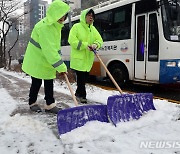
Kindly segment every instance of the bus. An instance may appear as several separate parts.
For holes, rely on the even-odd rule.
[[[113,0],[102,3],[97,6],[93,7],[96,15],[94,25],[102,36],[104,43],[102,47],[97,51],[102,60],[112,75],[119,85],[124,85],[129,80],[142,83],[163,84],[176,83],[180,83],[180,0],[120,0],[118,1]],[[70,47],[67,41],[69,33],[69,22],[66,20],[62,33],[62,55],[65,62],[69,63]],[[96,57],[93,66],[90,72],[90,75],[94,75],[98,77],[107,77],[107,74]],[[79,16],[71,17],[71,24],[79,22]]]

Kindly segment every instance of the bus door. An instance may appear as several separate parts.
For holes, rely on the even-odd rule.
[[[159,33],[158,28],[157,13],[155,12],[151,12],[149,13],[141,14],[136,16],[136,34],[135,53],[135,79],[150,80],[154,81],[158,81],[159,79]]]

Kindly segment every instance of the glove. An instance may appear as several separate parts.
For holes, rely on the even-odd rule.
[[[88,45],[87,49],[90,51],[92,51],[92,49],[91,45]]]
[[[92,44],[91,46],[93,50],[96,50],[98,46],[96,44]]]
[[[98,46],[95,44],[91,44],[93,45],[88,45],[88,50],[93,51],[91,50],[96,50]]]
[[[66,74],[67,76],[68,72],[60,72],[59,75],[63,75]]]
[[[58,79],[63,78],[61,77],[65,75],[64,74],[68,75],[68,72],[59,72],[61,73],[57,72],[56,76]]]

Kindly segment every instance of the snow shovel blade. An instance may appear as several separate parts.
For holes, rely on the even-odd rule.
[[[139,106],[143,112],[148,112],[150,110],[156,110],[153,103],[153,97],[152,93],[139,93],[134,95],[134,100],[136,104],[137,108],[139,104],[141,106]]]
[[[97,120],[103,122],[110,122],[108,121],[107,112],[107,105],[87,105],[85,106],[80,106],[72,108],[65,109],[58,112],[57,119],[58,130],[60,135],[69,132],[74,129],[78,127],[79,127],[83,126],[86,122],[91,121]]]
[[[126,94],[111,96],[108,98],[107,105],[107,111],[109,120],[116,126],[117,123],[122,122],[128,121],[131,119],[138,119],[142,116],[144,112],[146,112],[150,110],[155,110],[155,108],[153,104],[153,97],[152,93],[141,93],[137,94]]]

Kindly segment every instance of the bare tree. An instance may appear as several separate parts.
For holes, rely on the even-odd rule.
[[[82,9],[84,9],[95,6],[96,5],[98,5],[98,3],[108,1],[106,0],[93,0],[89,1],[85,0],[82,0]]]
[[[5,53],[6,51],[5,55],[7,53],[8,58],[8,62],[6,64],[6,66],[3,66],[6,68],[7,65],[7,68],[11,70],[11,63],[12,57],[11,52],[12,50],[15,46],[19,39],[19,29],[17,27],[17,20],[15,17],[14,20],[12,19],[11,18],[12,22],[13,24],[14,22],[15,27],[14,27],[16,31],[16,37],[13,41],[11,45],[11,47],[10,45],[7,49],[6,47]],[[7,58],[6,60],[7,61]]]
[[[28,12],[20,14],[19,16],[16,12],[23,7],[23,4],[21,0],[12,0],[14,1],[8,0],[0,0],[0,36],[0,68],[5,67],[3,68],[10,67],[11,61],[11,51],[13,47],[14,47],[18,40],[19,36],[19,32],[17,24],[21,17]],[[9,44],[7,44],[7,36],[9,32],[13,25],[14,24],[15,24],[15,28],[17,32],[17,37],[15,41],[14,39],[14,43],[11,44],[11,47],[8,47]],[[6,61],[9,60],[9,62]]]

